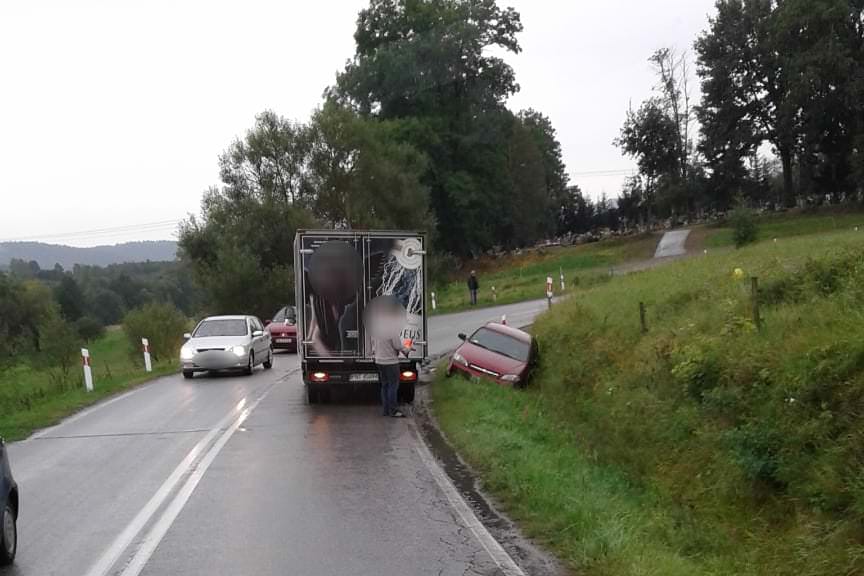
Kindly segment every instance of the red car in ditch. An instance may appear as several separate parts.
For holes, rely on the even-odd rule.
[[[296,323],[297,319],[296,310],[295,306],[286,306],[278,311],[271,321],[267,321],[265,325],[271,336],[272,347],[275,349],[282,349],[294,352],[297,352],[297,327]]]
[[[499,384],[517,387],[526,386],[539,358],[537,341],[526,332],[499,323],[489,323],[475,331],[470,337],[459,333],[459,338],[465,342],[453,353],[448,366],[447,376],[457,373],[469,376],[489,379]]]

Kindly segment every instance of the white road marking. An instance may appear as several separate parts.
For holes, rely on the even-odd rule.
[[[150,383],[137,387],[116,396],[109,398],[79,412],[69,417],[54,425],[44,429],[28,437],[24,442],[41,438],[63,426],[73,423],[91,414],[130,396],[146,388]],[[156,383],[155,379],[152,383]]]
[[[238,412],[243,410],[247,402],[247,397],[244,397],[192,448],[186,456],[133,519],[114,540],[109,547],[87,572],[85,576],[107,576],[116,562],[167,499],[179,482],[189,471],[199,457],[210,444],[220,431],[230,424]],[[255,406],[270,389],[270,388],[255,402]]]
[[[275,385],[270,385],[258,399],[242,411],[233,423],[219,438],[197,465],[173,499],[145,537],[129,563],[119,576],[138,576],[142,571],[160,543],[188,501],[209,467],[232,436],[259,404],[269,393]]]
[[[414,420],[409,421],[413,429],[416,442],[416,451],[438,485],[444,493],[451,506],[457,513],[465,526],[469,528],[475,537],[505,576],[526,576],[524,572],[515,562],[477,517],[469,505],[464,499],[435,459],[425,442]]]

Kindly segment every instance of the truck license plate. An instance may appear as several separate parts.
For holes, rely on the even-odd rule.
[[[293,340],[289,338],[279,338],[281,339],[276,339],[276,342],[279,343],[285,343],[289,344],[292,343]]]
[[[350,382],[378,382],[378,374],[374,373],[356,373],[354,374],[350,374],[349,379]]]

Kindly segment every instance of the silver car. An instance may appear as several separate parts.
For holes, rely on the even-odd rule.
[[[266,331],[258,318],[253,316],[215,316],[206,318],[199,323],[191,334],[185,334],[186,342],[181,349],[182,372],[185,378],[192,378],[195,372],[230,370],[242,370],[247,374],[251,375],[256,365],[262,364],[266,370],[272,368],[273,356],[270,333]]]

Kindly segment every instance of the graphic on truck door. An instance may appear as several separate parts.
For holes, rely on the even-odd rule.
[[[361,354],[360,316],[363,303],[363,263],[361,242],[353,239],[331,239],[320,237],[303,237],[301,249],[304,272],[303,300],[304,312],[303,317],[307,357],[355,357]]]
[[[393,299],[401,306],[401,339],[417,343],[425,341],[423,317],[424,309],[424,292],[422,268],[424,260],[422,239],[418,238],[394,238],[372,237],[367,240],[367,268],[369,276],[369,298],[372,302],[377,298]],[[410,357],[423,359],[425,350],[422,345],[417,344]],[[371,342],[367,342],[367,350],[371,350]]]

